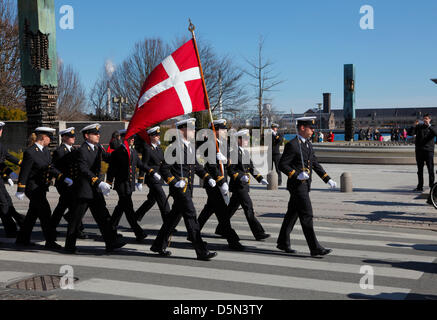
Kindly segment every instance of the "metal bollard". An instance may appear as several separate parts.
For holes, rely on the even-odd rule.
[[[351,193],[353,192],[352,177],[351,173],[347,172],[346,172],[341,175],[341,192],[346,193]]]
[[[272,170],[267,176],[267,180],[269,184],[268,183],[267,190],[278,190],[278,175],[276,171],[274,170]]]

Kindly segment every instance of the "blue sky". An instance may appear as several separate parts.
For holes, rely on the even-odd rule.
[[[147,37],[159,37],[171,43],[177,36],[188,35],[187,20],[190,16],[197,28],[196,34],[212,44],[219,53],[231,55],[238,65],[245,66],[244,57],[251,59],[256,57],[259,35],[265,36],[265,56],[275,62],[274,69],[284,81],[271,96],[274,106],[284,111],[302,112],[322,101],[322,92],[332,92],[333,108],[343,108],[343,64],[355,63],[357,74],[357,108],[383,107],[437,107],[437,86],[429,80],[437,77],[437,1],[433,0],[347,0],[269,1],[247,0],[195,1],[105,0],[56,0],[58,29],[57,34],[59,56],[65,63],[70,64],[79,72],[86,89],[91,87],[108,58],[119,64],[131,51],[135,43]],[[71,5],[74,9],[75,24],[73,30],[63,30],[59,28],[59,8],[63,5]],[[364,5],[373,5],[375,16],[375,30],[361,30],[359,23],[361,18],[360,9]]]

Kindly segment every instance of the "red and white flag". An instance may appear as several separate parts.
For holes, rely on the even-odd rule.
[[[126,135],[127,138],[138,133],[143,138],[147,137],[146,129],[160,122],[182,115],[207,109],[206,93],[204,92],[203,81],[195,47],[194,40],[190,40],[168,57],[159,65],[155,68],[146,80],[141,91],[134,115],[130,122]]]

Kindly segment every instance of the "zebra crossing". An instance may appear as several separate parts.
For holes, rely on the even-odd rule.
[[[227,250],[226,241],[214,235],[215,222],[208,223],[202,233],[210,249],[218,251],[218,255],[212,262],[202,262],[195,260],[195,253],[186,239],[183,223],[177,228],[181,231],[172,236],[170,248],[173,256],[165,258],[154,255],[149,249],[160,224],[144,225],[150,234],[145,244],[134,243],[132,232],[124,229],[119,230],[125,237],[132,240],[121,250],[109,255],[105,253],[103,243],[91,239],[78,241],[79,255],[69,255],[36,249],[20,251],[14,248],[10,239],[0,239],[6,248],[0,247],[0,288],[21,275],[52,273],[64,265],[72,266],[75,277],[79,278],[72,291],[60,290],[56,293],[62,298],[68,298],[71,294],[81,298],[81,294],[95,295],[99,300],[112,297],[128,299],[187,300],[342,299],[407,299],[410,294],[421,294],[414,289],[429,275],[433,275],[434,287],[437,283],[436,275],[437,239],[430,231],[377,229],[370,226],[330,225],[316,226],[316,232],[322,245],[333,249],[332,254],[323,258],[311,258],[299,225],[292,235],[292,247],[299,252],[293,256],[277,251],[275,243],[280,227],[280,219],[266,219],[265,227],[273,236],[265,242],[255,242],[246,222],[239,219],[232,222],[247,249],[244,253]],[[362,270],[363,266],[370,266],[373,273],[372,286],[363,286],[363,277],[369,277]],[[20,267],[14,270],[8,269],[12,264]]]

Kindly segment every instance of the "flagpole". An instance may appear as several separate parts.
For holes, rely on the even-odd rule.
[[[210,101],[208,95],[203,70],[201,63],[199,52],[195,35],[195,27],[192,23],[190,18],[189,21],[189,26],[188,30],[191,32],[198,61],[203,86],[206,98],[209,115],[212,129],[214,134],[214,139],[216,146],[217,153],[221,152],[220,151],[218,143],[216,136],[216,132],[213,118],[210,105]],[[224,170],[222,162],[219,160],[220,167],[222,175],[224,176]]]

